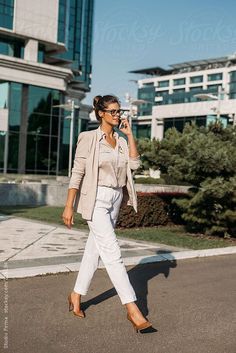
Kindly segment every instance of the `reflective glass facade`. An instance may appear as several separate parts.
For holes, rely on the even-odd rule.
[[[184,128],[184,125],[187,123],[196,122],[194,123],[198,126],[206,126],[207,121],[207,117],[205,116],[195,116],[197,117],[193,117],[173,118],[168,118],[164,119],[164,135],[169,128],[173,128],[174,127],[180,132],[182,132]]]
[[[2,81],[0,81],[0,109],[8,109],[9,105],[9,101],[8,97],[9,91],[9,86],[8,82]],[[4,170],[4,156],[6,140],[6,132],[4,131],[0,131],[0,172]]]
[[[138,125],[134,123],[133,123],[132,127],[133,133],[135,137],[136,138],[151,138],[151,125]]]
[[[94,5],[93,0],[84,0],[83,2],[84,6],[84,10],[83,17],[84,20],[82,30],[82,56],[81,65],[80,67],[82,71],[82,80],[88,85],[90,85],[91,79],[90,77],[92,68],[91,67],[92,42],[92,29],[93,9]]]
[[[69,42],[67,42],[69,23],[69,9],[70,1],[66,0],[59,0],[58,19],[58,42],[61,42],[66,44]]]
[[[37,173],[54,174],[56,171],[58,137],[59,122],[58,108],[53,108],[53,105],[58,105],[60,102],[60,92],[50,89],[33,86],[28,86],[28,100],[27,104],[28,108],[27,146],[26,159],[26,172],[31,173],[37,171]]]
[[[206,93],[217,94],[219,85],[211,85],[206,89],[202,90],[204,89],[200,86],[198,87],[192,87],[189,92],[186,92],[184,88],[182,89],[175,89],[172,94],[168,94],[168,92],[158,92],[158,95],[156,93],[156,96],[160,96],[164,97],[162,101],[155,102],[159,105],[178,104],[185,103],[198,102],[199,98],[195,97],[196,94],[202,93]]]
[[[4,167],[4,158],[5,142],[5,134],[6,136],[5,132],[0,131],[0,171],[3,171]]]
[[[83,88],[88,91],[91,83],[91,63],[92,31],[92,26],[93,14],[94,0],[72,0],[68,1],[64,0],[60,0],[59,13],[58,40],[60,42],[64,42],[66,46],[67,51],[57,56],[71,61],[70,66],[74,72],[75,78],[75,83],[77,82],[84,85]]]
[[[169,128],[175,128],[180,132],[182,132],[186,123],[194,123],[199,127],[203,126],[204,127],[215,121],[216,117],[215,115],[204,116],[186,117],[181,118],[177,117],[169,118],[164,119],[164,135]],[[221,115],[220,119],[224,126],[226,127],[229,123],[229,119],[228,115],[224,116]]]
[[[19,172],[32,174],[63,175],[67,175],[68,171],[69,140],[70,134],[70,120],[65,118],[71,113],[55,106],[64,103],[64,95],[59,91],[51,89],[11,82],[0,82],[0,108],[9,108],[8,146],[7,173],[15,173]],[[75,117],[75,126],[73,140],[74,147],[79,131],[87,130],[87,120],[78,119],[78,113],[76,110]],[[6,132],[0,131],[0,171],[3,172],[4,162],[4,155],[6,136]]]
[[[45,61],[45,52],[46,50],[44,45],[40,44],[38,46],[38,60],[36,60],[40,63],[44,63]]]
[[[21,116],[22,110],[22,103],[23,105],[22,96],[22,91],[23,85],[18,83],[11,82],[9,85],[9,121],[8,149],[7,172],[17,172],[18,168],[19,147],[20,135]]]
[[[138,115],[143,116],[152,114],[152,107],[154,103],[155,99],[155,87],[153,86],[145,86],[147,87],[143,87],[138,90],[138,99],[142,99],[148,102],[152,102],[139,105],[138,108]]]
[[[13,29],[14,8],[14,0],[0,0],[0,27],[6,28],[9,29]]]
[[[60,67],[60,65],[71,68],[75,77],[70,81],[69,75],[59,73],[54,70],[48,70],[48,77],[44,76],[40,77],[41,73],[35,78],[34,85],[29,85],[28,77],[22,79],[25,83],[16,82],[23,74],[15,76],[15,69],[11,72],[5,82],[1,77],[5,79],[8,72],[4,67],[3,77],[0,69],[0,109],[7,109],[1,113],[4,119],[8,117],[8,131],[0,131],[0,172],[57,175],[68,175],[70,128],[71,119],[66,119],[71,113],[55,106],[65,103],[65,99],[75,97],[75,103],[79,105],[80,101],[90,89],[92,26],[94,0],[58,0],[58,6],[55,10],[55,17],[58,10],[58,26],[57,41],[65,45],[66,51],[61,53],[62,44],[55,47],[55,43],[38,41],[38,52],[34,52],[35,61]],[[24,37],[7,33],[2,29],[3,34],[0,34],[0,54],[13,57],[24,59],[25,44],[28,39],[27,35]],[[0,27],[14,29],[14,0],[0,0]],[[79,118],[79,110],[75,110],[74,132],[72,149],[74,153],[78,133],[87,129],[88,120],[86,119],[87,107],[83,108],[83,119]],[[36,86],[40,85],[50,85],[50,81],[53,87],[62,87],[63,92],[56,89]],[[16,70],[25,70],[29,73],[27,66],[17,65]],[[3,58],[11,62],[14,69],[14,62],[9,58]],[[66,60],[56,60],[60,57]],[[30,26],[30,22],[25,25]]]
[[[19,58],[24,58],[24,42],[21,40],[17,38],[8,37],[3,35],[0,35],[0,54],[6,55]]]
[[[4,109],[8,108],[8,86],[9,86],[8,82],[0,81],[0,108]]]

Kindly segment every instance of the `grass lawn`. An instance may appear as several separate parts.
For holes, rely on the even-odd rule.
[[[191,234],[186,232],[183,226],[161,226],[159,227],[133,228],[129,229],[116,229],[116,234],[119,236],[139,240],[162,243],[168,245],[180,247],[185,247],[191,249],[203,249],[230,246],[236,245],[236,239],[226,239],[214,237],[208,237],[201,234]],[[49,223],[53,223],[59,225],[64,225],[61,218],[64,207],[58,207],[43,206],[39,207],[29,207],[19,206],[17,207],[0,207],[0,213],[44,222]],[[75,214],[74,219],[75,223],[73,228],[88,229],[87,222],[81,218],[80,214]]]

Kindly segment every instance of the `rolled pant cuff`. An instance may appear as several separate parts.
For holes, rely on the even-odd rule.
[[[88,291],[82,289],[82,291],[80,288],[74,287],[73,291],[74,289],[74,293],[75,291],[77,294],[86,295]]]
[[[133,302],[134,302],[138,299],[135,297],[131,298],[129,298],[123,299],[121,300],[122,304],[123,305]]]

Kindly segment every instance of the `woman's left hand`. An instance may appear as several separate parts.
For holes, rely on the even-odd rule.
[[[132,135],[132,131],[128,120],[127,118],[123,118],[122,120],[121,118],[122,124],[122,125],[124,127],[120,128],[120,131],[126,135],[127,136]]]

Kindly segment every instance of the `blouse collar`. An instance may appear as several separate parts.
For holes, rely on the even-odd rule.
[[[102,130],[100,126],[98,127],[99,135],[99,141],[105,137],[106,135],[106,133]],[[119,134],[115,131],[114,130],[113,134],[116,140],[118,140],[119,136]]]

